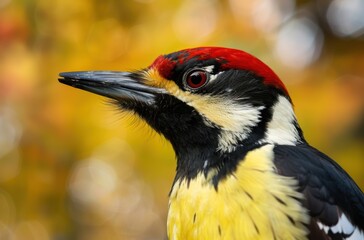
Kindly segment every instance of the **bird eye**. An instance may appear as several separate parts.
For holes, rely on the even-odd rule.
[[[193,70],[187,73],[185,77],[185,85],[189,88],[193,90],[195,90],[205,85],[208,81],[208,75],[206,71],[199,69],[195,70]]]

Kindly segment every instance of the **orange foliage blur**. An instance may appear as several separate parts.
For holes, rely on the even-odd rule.
[[[173,1],[137,0],[133,1],[43,0],[0,0],[0,239],[164,239],[168,194],[174,176],[175,160],[170,144],[138,120],[105,103],[103,98],[59,84],[57,80],[59,72],[78,70],[130,70],[148,66],[158,55],[193,46],[215,45],[242,49],[255,55],[271,66],[287,85],[295,105],[297,116],[309,142],[332,157],[350,174],[360,187],[364,190],[364,26],[362,14],[364,7],[361,1],[354,0],[340,1],[316,1],[272,0],[247,1],[231,0],[199,0]]]

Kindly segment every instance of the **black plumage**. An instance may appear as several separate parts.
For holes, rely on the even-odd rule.
[[[316,237],[320,235],[325,236],[324,231],[320,229],[317,223],[318,221],[323,224],[329,227],[335,226],[343,213],[352,223],[362,230],[364,229],[364,195],[360,189],[351,178],[337,163],[327,156],[316,149],[304,143],[295,146],[281,145],[276,145],[274,149],[274,162],[278,173],[287,176],[297,179],[299,187],[298,191],[302,192],[304,195],[303,205],[308,209],[311,217],[311,223],[309,227],[311,231],[310,239],[318,239]],[[333,232],[328,231],[328,235],[333,239],[344,239],[349,236],[354,232],[348,233],[342,232],[334,234]]]

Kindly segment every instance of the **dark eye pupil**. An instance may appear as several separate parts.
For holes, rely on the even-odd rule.
[[[194,72],[196,73],[191,74],[190,76],[190,80],[193,84],[197,85],[202,81],[202,77],[200,73]]]
[[[201,70],[196,70],[194,71],[189,73],[186,78],[186,83],[189,88],[196,89],[202,87],[207,81],[207,74],[205,71]]]

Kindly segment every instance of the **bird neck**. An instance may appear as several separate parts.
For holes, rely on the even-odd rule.
[[[171,141],[177,156],[177,172],[176,179],[186,178],[187,180],[194,179],[199,173],[203,173],[207,174],[211,169],[216,169],[217,173],[213,182],[216,188],[220,179],[224,179],[229,174],[235,171],[238,164],[244,157],[249,152],[263,145],[271,144],[280,145],[295,145],[304,141],[303,135],[295,116],[291,102],[286,97],[278,96],[276,102],[272,106],[260,109],[260,112],[252,111],[245,111],[259,115],[247,116],[244,122],[250,123],[251,127],[243,126],[244,132],[232,131],[224,129],[218,129],[205,126],[205,133],[199,135],[183,134],[184,138],[173,139]],[[251,121],[246,121],[246,119],[257,119],[256,124],[252,124]]]
[[[277,101],[272,107],[272,116],[271,120],[267,124],[267,128],[263,141],[269,143],[280,145],[295,145],[299,143],[305,142],[304,138],[303,133],[297,121],[293,108],[292,103],[285,97],[279,96]]]
[[[182,179],[186,179],[188,182],[196,178],[199,174],[208,175],[212,171],[216,172],[212,180],[213,185],[217,189],[220,181],[226,178],[230,174],[235,172],[238,165],[241,160],[251,151],[264,145],[260,143],[249,145],[240,145],[234,148],[234,151],[228,152],[222,152],[215,149],[217,148],[189,148],[182,152],[176,152],[177,156],[177,170],[175,179],[174,183]]]

